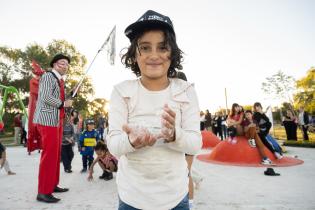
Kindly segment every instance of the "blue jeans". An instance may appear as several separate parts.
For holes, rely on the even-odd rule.
[[[170,210],[189,210],[189,200],[188,193],[179,204],[175,207]],[[119,205],[118,210],[141,210],[136,208],[135,208],[125,203],[119,198]]]

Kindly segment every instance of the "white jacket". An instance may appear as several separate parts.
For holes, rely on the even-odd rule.
[[[143,209],[170,209],[174,207],[185,197],[188,192],[188,172],[184,153],[195,154],[200,150],[202,145],[200,129],[200,113],[197,96],[194,89],[193,85],[185,81],[178,79],[170,79],[170,85],[169,89],[171,97],[168,102],[170,107],[176,112],[176,140],[171,143],[156,142],[151,148],[149,146],[136,150],[130,145],[127,134],[122,131],[123,124],[128,124],[141,115],[141,110],[137,110],[137,104],[139,99],[144,100],[143,96],[139,96],[140,81],[138,79],[123,82],[115,86],[110,101],[109,122],[108,147],[111,153],[119,159],[117,178],[118,192],[122,201],[136,208]],[[152,110],[149,119],[155,120],[159,117]]]

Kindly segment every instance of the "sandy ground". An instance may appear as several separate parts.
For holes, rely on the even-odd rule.
[[[205,177],[195,195],[194,210],[225,209],[229,210],[238,209],[259,209],[263,210],[278,209],[293,209],[302,210],[315,209],[315,163],[315,149],[297,148],[288,147],[288,156],[298,155],[305,163],[301,165],[290,167],[279,167],[274,170],[282,175],[278,177],[265,176],[263,172],[266,168],[243,167],[216,165],[195,160],[194,167]],[[87,174],[81,174],[81,157],[76,151],[73,163],[73,174],[65,174],[61,164],[61,179],[60,186],[70,188],[70,192],[55,195],[63,200],[56,204],[49,204],[36,202],[38,165],[40,155],[34,151],[30,157],[23,147],[9,147],[7,149],[9,162],[13,171],[18,174],[14,176],[7,176],[4,170],[0,170],[0,210],[36,210],[41,209],[46,210],[108,210],[117,209],[118,200],[115,179],[108,181],[97,179],[101,172],[98,166],[95,169],[95,179],[91,182],[87,182]],[[211,150],[202,150],[201,153],[209,153]]]

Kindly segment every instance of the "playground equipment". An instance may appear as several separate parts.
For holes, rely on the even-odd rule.
[[[212,148],[214,147],[221,142],[219,138],[214,134],[210,131],[203,130],[202,132],[201,130],[203,144],[202,147],[204,149],[208,148]]]
[[[3,117],[6,103],[7,103],[9,93],[10,94],[14,94],[18,99],[19,104],[21,109],[22,109],[23,114],[27,117],[28,117],[27,112],[19,94],[17,89],[15,87],[11,86],[5,86],[0,84],[0,89],[2,89],[4,90],[3,99],[0,98],[0,130],[4,128],[4,126]]]
[[[222,141],[218,144],[212,149],[211,153],[198,155],[197,158],[202,161],[210,163],[226,165],[242,166],[259,167],[267,167],[261,164],[261,157],[256,147],[251,147],[248,143],[248,139],[242,136],[236,136],[237,143],[233,144],[226,140]],[[281,160],[276,159],[274,155],[265,147],[265,153],[274,164],[275,162],[275,166],[270,167],[282,167],[298,165],[303,163],[304,161],[299,159],[285,156]]]

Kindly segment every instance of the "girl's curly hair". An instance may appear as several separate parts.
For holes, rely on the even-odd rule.
[[[138,44],[138,40],[143,36],[143,34],[149,31],[155,30],[159,30],[163,31],[164,35],[164,43],[165,45],[169,45],[171,49],[171,54],[170,58],[171,62],[170,66],[168,70],[168,77],[175,77],[176,75],[176,69],[181,70],[183,68],[181,64],[183,60],[183,53],[179,48],[176,42],[176,35],[167,30],[163,28],[155,27],[150,27],[152,28],[148,28],[135,36],[136,37],[132,40],[127,52],[122,56],[121,61],[126,67],[127,68],[131,68],[132,72],[138,77],[142,74],[141,73],[138,65],[136,61],[136,52]]]

